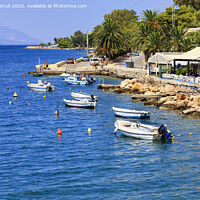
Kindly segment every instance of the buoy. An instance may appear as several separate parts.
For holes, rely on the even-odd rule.
[[[9,88],[10,87],[7,87],[7,91]]]
[[[25,74],[23,77],[25,78]]]
[[[190,137],[192,134],[193,133],[189,133]]]
[[[59,113],[59,110],[56,110],[55,112],[55,116],[56,114],[58,117]]]
[[[51,78],[51,76],[48,77]]]
[[[9,104],[12,104],[12,101],[9,101]]]
[[[88,128],[88,133],[91,133],[91,128]]]
[[[47,81],[45,79],[44,84],[47,84]]]
[[[57,134],[60,135],[62,134],[62,132],[60,128],[58,128]]]
[[[46,96],[44,94],[43,98],[46,99]]]
[[[28,84],[31,82],[27,81],[27,85]]]
[[[108,95],[110,95],[109,92]]]
[[[70,89],[71,91],[71,88]]]
[[[15,92],[13,96],[14,97],[18,97],[17,93]]]
[[[30,103],[27,104],[30,105]]]

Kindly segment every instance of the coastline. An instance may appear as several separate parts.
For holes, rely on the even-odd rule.
[[[77,59],[77,64],[66,64],[66,61],[62,61],[58,63],[49,65],[50,69],[46,70],[41,70],[41,66],[37,65],[36,70],[37,73],[42,73],[45,75],[59,75],[65,72],[68,73],[83,74],[96,75],[100,75],[123,79],[119,85],[113,85],[99,84],[98,89],[101,89],[105,91],[112,91],[116,93],[124,93],[132,95],[132,101],[141,101],[145,103],[143,105],[154,106],[160,109],[168,109],[173,110],[183,115],[187,116],[191,116],[200,117],[200,97],[199,93],[200,89],[200,85],[194,83],[184,82],[177,80],[173,80],[155,77],[148,77],[148,72],[145,68],[143,62],[143,56],[142,54],[138,57],[123,57],[117,60],[112,64],[101,67],[94,68],[93,66],[90,66],[89,62],[82,62],[82,58]],[[135,64],[134,68],[130,68],[126,67],[126,62],[131,62]]]

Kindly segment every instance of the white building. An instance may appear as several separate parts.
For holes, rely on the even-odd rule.
[[[187,52],[165,52],[157,53],[149,58],[148,61],[148,63],[149,69],[151,73],[155,73],[156,75],[159,73],[175,73],[178,67],[187,67],[188,69],[188,75],[189,73],[189,65],[192,64],[195,70],[196,69],[199,75],[200,73],[200,47],[197,47],[192,50]]]

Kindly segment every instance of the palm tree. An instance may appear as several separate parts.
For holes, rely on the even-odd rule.
[[[156,52],[160,52],[164,50],[167,42],[166,43],[166,38],[164,34],[161,30],[159,31],[155,31],[155,30],[151,32],[148,36],[146,40],[146,49],[148,49],[150,53],[155,54]]]
[[[142,16],[142,20],[146,21],[146,22],[154,24],[156,22],[159,12],[159,11],[154,9],[153,11],[151,10],[149,10],[143,11]]]
[[[96,35],[96,40],[97,48],[100,49],[104,49],[106,54],[107,54],[109,58],[109,62],[111,59],[111,55],[112,49],[118,49],[122,46],[123,42],[123,35],[119,28],[117,27],[116,23],[111,20],[113,19],[107,18],[103,24],[103,25],[99,30]]]
[[[158,47],[151,49],[152,48],[152,44],[150,50],[149,47],[151,37],[153,37],[152,32],[157,32],[158,31],[159,23],[158,24],[157,20],[158,12],[160,11],[154,10],[147,10],[142,12],[142,20],[144,20],[139,23],[139,27],[135,37],[132,42],[135,49],[138,48],[144,53],[145,57],[145,63],[147,63],[149,56],[150,58],[151,53],[155,53],[158,48]],[[159,34],[155,35],[157,33],[155,33],[154,36],[156,36]]]
[[[171,37],[172,52],[173,51],[174,51],[178,52],[183,50],[182,45],[183,47],[183,42],[186,36],[185,34],[187,30],[186,28],[185,30],[185,28],[181,26],[179,26],[172,28]]]
[[[135,37],[134,37],[132,42],[133,46],[133,47],[136,51],[138,47],[140,50],[140,52],[143,52],[145,56],[145,61],[147,64],[148,59],[150,56],[150,52],[148,48],[146,48],[146,44],[147,38],[150,34],[152,29],[152,25],[150,23],[150,25],[145,22],[140,22],[138,32],[137,32]]]

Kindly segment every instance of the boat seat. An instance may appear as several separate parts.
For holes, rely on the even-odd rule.
[[[38,80],[38,85],[43,85],[42,81],[40,80]]]

